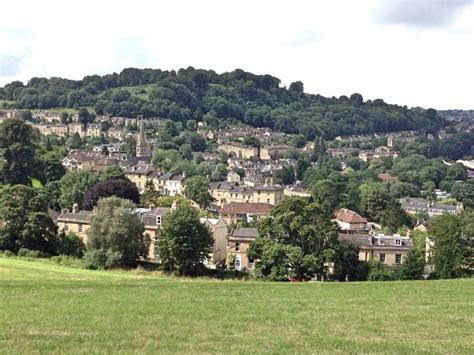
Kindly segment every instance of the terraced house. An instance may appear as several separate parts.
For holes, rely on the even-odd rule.
[[[413,246],[413,240],[409,235],[403,236],[397,234],[391,235],[377,234],[372,231],[369,226],[367,220],[352,210],[346,209],[341,209],[336,212],[334,221],[339,225],[339,229],[338,239],[342,242],[353,244],[359,248],[359,260],[363,261],[376,260],[384,264],[391,266],[402,263],[409,251]]]
[[[253,187],[243,186],[236,183],[230,183],[225,181],[223,182],[214,182],[210,183],[210,192],[219,207],[222,207],[232,202],[263,203],[269,204],[274,206],[284,199],[284,186],[278,185],[272,185],[260,184]]]

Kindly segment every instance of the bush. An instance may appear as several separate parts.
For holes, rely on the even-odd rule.
[[[62,255],[66,255],[75,257],[80,258],[84,255],[85,250],[85,246],[81,239],[75,234],[71,232],[66,235],[63,230],[59,236],[59,241],[57,250],[58,254]]]
[[[5,250],[3,253],[4,256],[7,257],[12,257],[16,255],[12,252],[13,251],[8,250]]]
[[[369,265],[368,281],[391,281],[395,279],[393,270],[377,261],[369,261],[368,263]]]
[[[109,269],[116,268],[121,266],[121,261],[122,255],[120,252],[116,251],[101,249],[96,250],[88,251],[84,254],[84,259],[86,267],[93,270],[100,269]]]
[[[30,251],[29,249],[25,248],[20,248],[18,251],[17,255],[20,257],[26,257],[27,255]]]
[[[80,258],[78,258],[68,255],[59,255],[51,258],[51,261],[59,265],[64,266],[78,268],[86,268],[86,264],[84,260]]]

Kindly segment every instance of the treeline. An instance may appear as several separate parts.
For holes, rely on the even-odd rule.
[[[131,117],[151,117],[156,116],[181,121],[192,119],[204,120],[211,125],[220,120],[240,122],[259,127],[269,127],[289,133],[300,133],[311,139],[323,132],[328,139],[340,135],[361,134],[422,129],[433,134],[442,124],[442,120],[435,110],[409,109],[405,106],[389,105],[380,99],[364,101],[360,94],[330,98],[304,93],[304,84],[299,81],[293,83],[287,88],[280,86],[281,80],[269,75],[256,75],[239,69],[221,74],[213,71],[189,68],[176,71],[163,71],[159,69],[142,69],[128,68],[117,74],[87,76],[78,81],[59,78],[33,78],[25,85],[17,80],[0,89],[0,99],[14,101],[13,103],[4,103],[4,108],[36,109],[93,107],[97,114]]]

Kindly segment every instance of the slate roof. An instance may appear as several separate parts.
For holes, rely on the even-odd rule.
[[[92,215],[92,211],[81,210],[75,213],[69,212],[67,212],[63,213],[58,216],[57,221],[62,222],[66,222],[85,223],[89,223],[90,218]]]
[[[240,238],[247,239],[254,239],[258,237],[258,232],[256,228],[242,227],[241,228],[237,228],[233,230],[232,231],[230,237],[235,239],[237,238],[242,239]]]

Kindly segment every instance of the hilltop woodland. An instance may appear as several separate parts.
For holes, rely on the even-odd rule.
[[[117,74],[85,76],[81,81],[58,78],[33,78],[25,85],[19,81],[15,81],[0,89],[0,99],[5,109],[90,108],[98,114],[127,117],[162,117],[183,122],[190,119],[203,120],[211,126],[217,126],[220,120],[231,122],[240,122],[257,127],[268,127],[288,133],[299,133],[311,140],[323,133],[328,140],[341,135],[412,130],[422,130],[434,134],[443,123],[435,110],[419,110],[388,104],[380,99],[364,101],[360,94],[330,98],[304,93],[304,84],[298,80],[287,87],[281,87],[281,79],[268,75],[255,75],[239,69],[221,74],[208,70],[189,68],[176,71],[164,71],[157,69],[142,69],[128,68]]]

